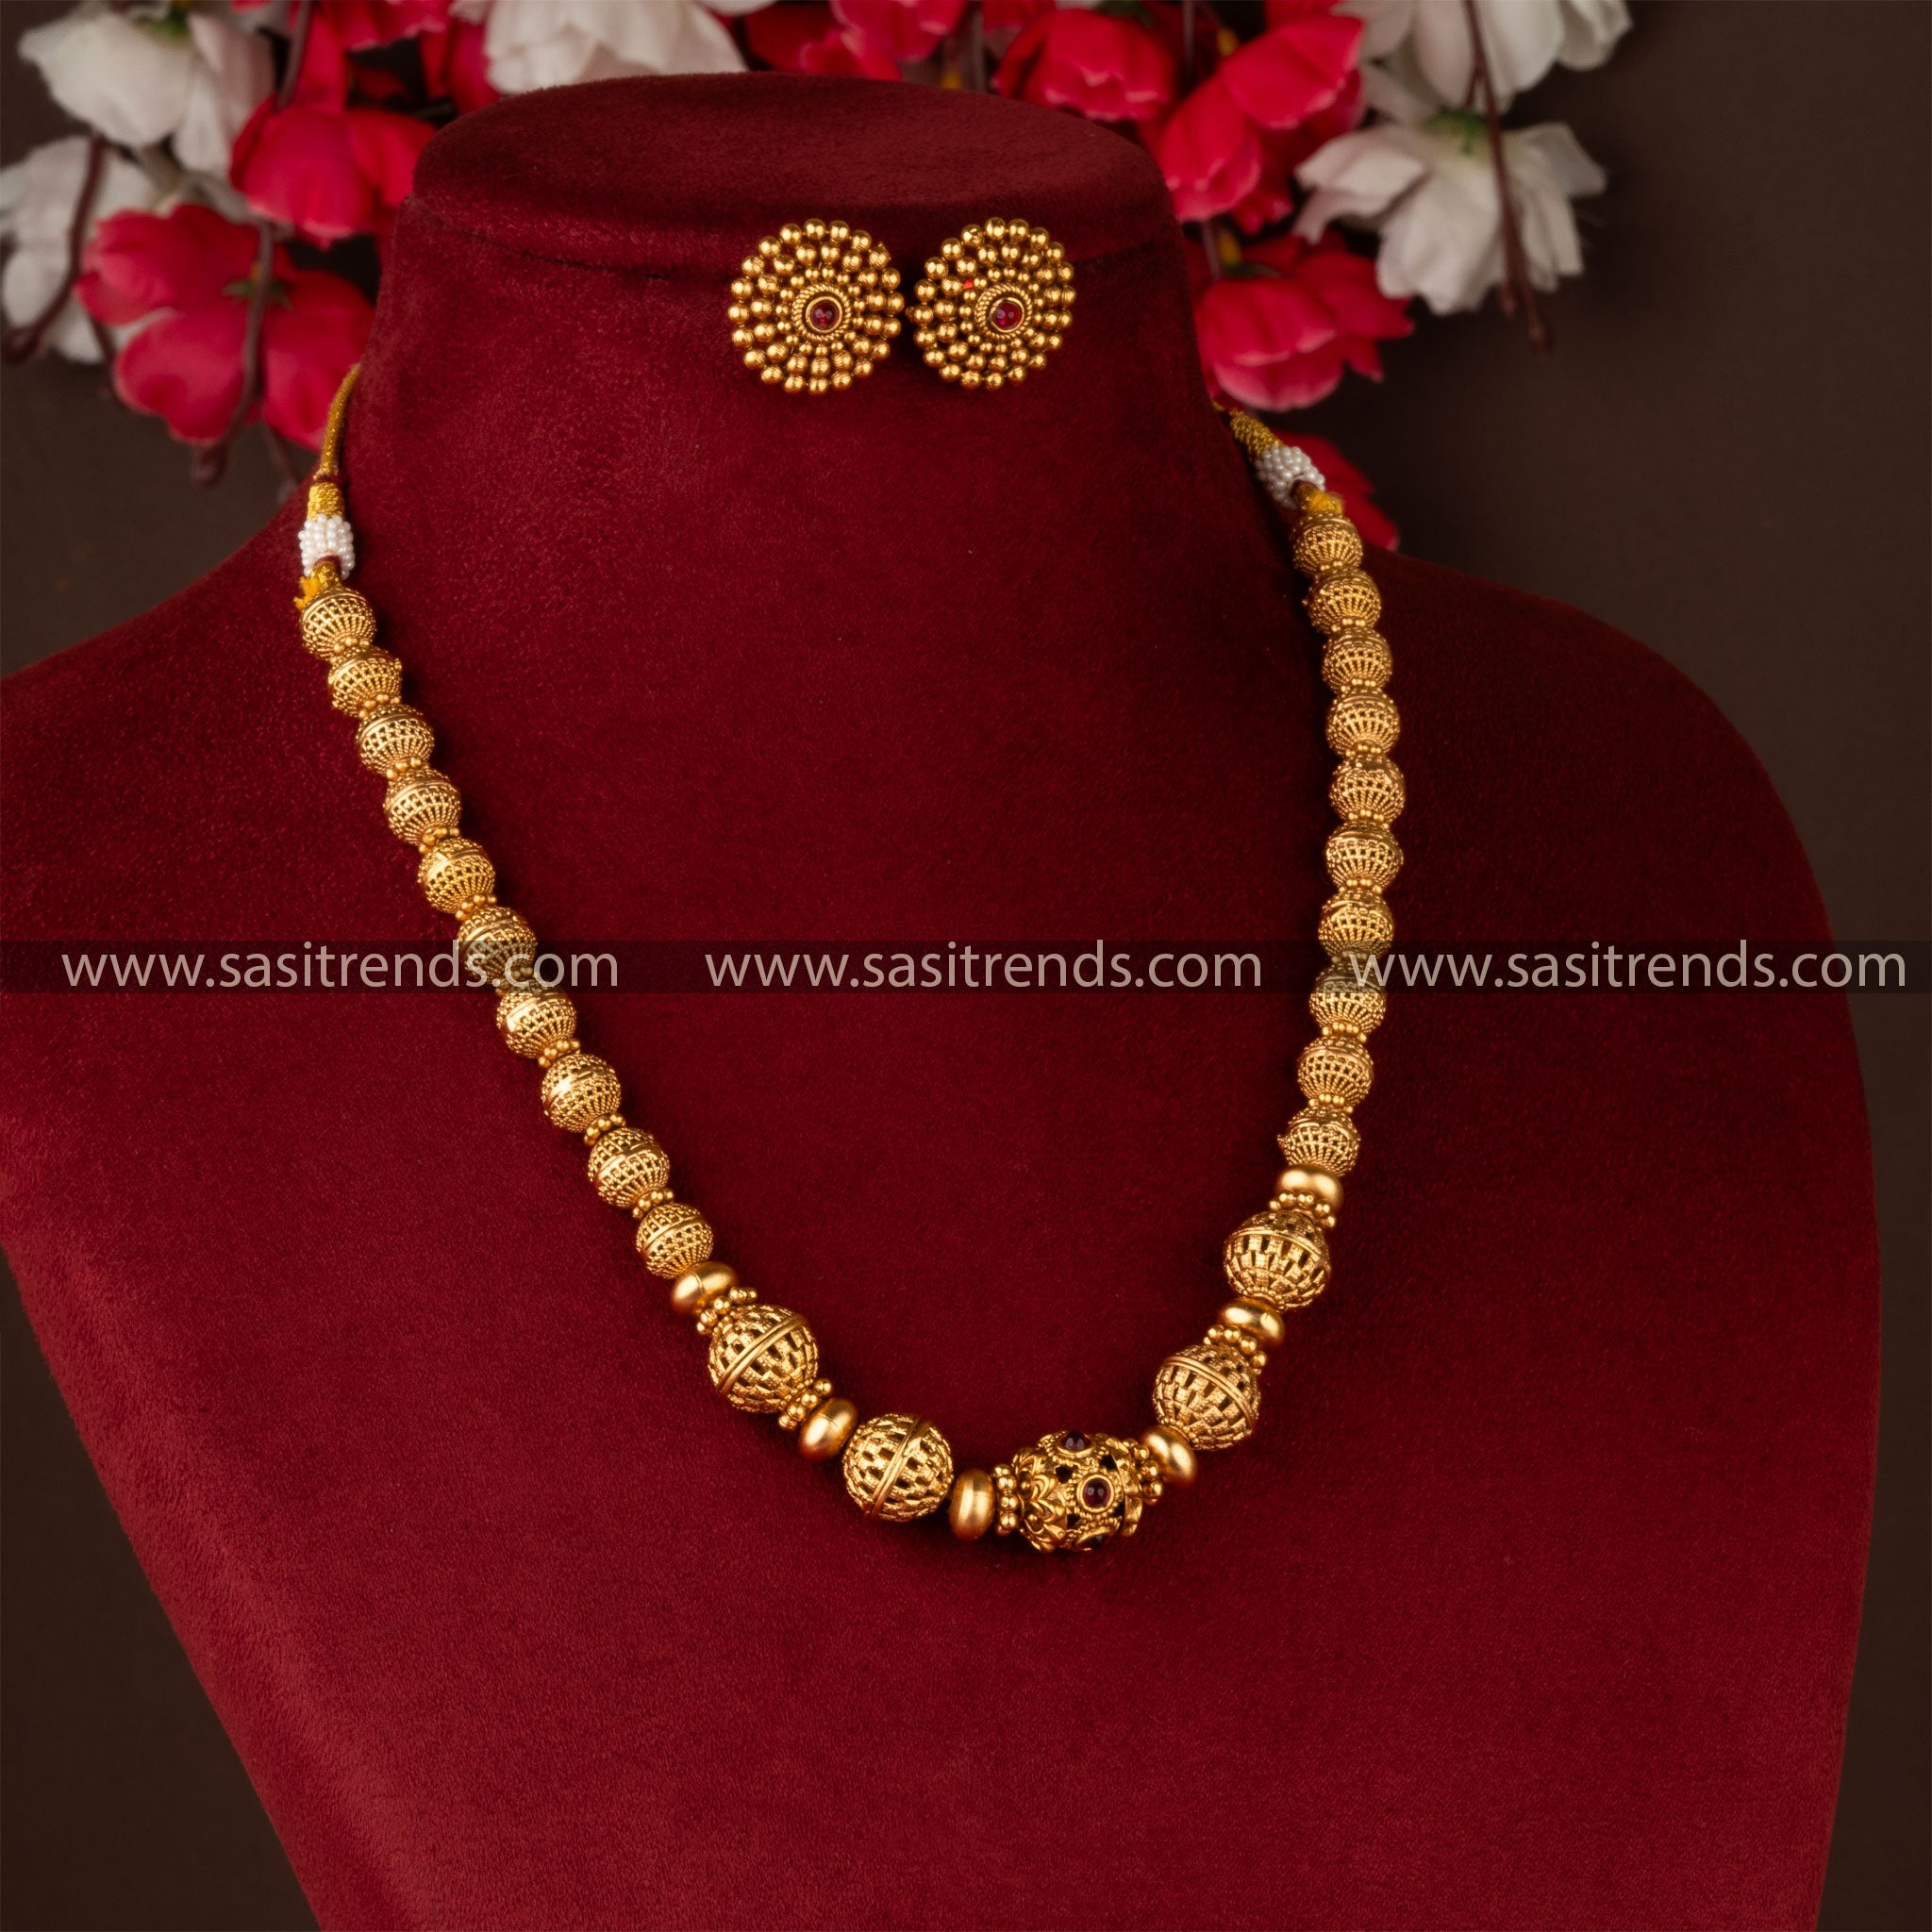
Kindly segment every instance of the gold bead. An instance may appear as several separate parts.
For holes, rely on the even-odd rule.
[[[1404,859],[1400,846],[1387,827],[1372,819],[1349,820],[1331,833],[1325,843],[1324,856],[1331,879],[1338,889],[1352,888],[1385,891],[1399,873]]]
[[[1337,958],[1374,958],[1386,951],[1394,940],[1394,922],[1384,898],[1377,892],[1346,889],[1333,895],[1324,906],[1318,924],[1317,938],[1328,952]]]
[[[496,1010],[496,1025],[505,1043],[513,1053],[536,1060],[549,1049],[575,1039],[576,1014],[573,1003],[561,992],[536,988],[513,989],[501,994]]]
[[[1275,1178],[1274,1191],[1278,1201],[1307,1209],[1324,1229],[1332,1228],[1342,1203],[1343,1191],[1341,1181],[1323,1168],[1311,1166],[1290,1166]]]
[[[1198,1474],[1198,1461],[1193,1448],[1184,1436],[1165,1426],[1156,1425],[1144,1430],[1140,1439],[1154,1457],[1166,1483],[1176,1488],[1187,1488],[1194,1482]]]
[[[1360,564],[1364,553],[1362,541],[1354,525],[1343,515],[1332,513],[1303,514],[1295,529],[1291,547],[1294,563],[1305,575],[1319,578],[1340,571],[1352,571]]]
[[[1370,1053],[1357,1041],[1347,1038],[1323,1036],[1307,1045],[1297,1062],[1297,1084],[1312,1105],[1345,1109],[1357,1105],[1370,1092],[1374,1070]]]
[[[1390,825],[1400,814],[1406,803],[1406,786],[1398,767],[1387,758],[1373,755],[1348,758],[1338,768],[1331,781],[1329,798],[1334,810],[1345,820],[1370,820]]]
[[[1352,1171],[1358,1153],[1360,1136],[1346,1113],[1334,1109],[1308,1108],[1297,1113],[1276,1142],[1284,1158],[1291,1166],[1321,1169],[1340,1177]]]
[[[1197,1450],[1215,1450],[1232,1446],[1252,1434],[1258,1421],[1259,1387],[1256,1370],[1239,1352],[1201,1343],[1175,1353],[1161,1363],[1154,1386],[1154,1404],[1158,1420]]]
[[[757,1302],[726,1312],[711,1332],[707,1366],[713,1387],[736,1407],[751,1413],[775,1413],[786,1408],[818,1375],[819,1345],[803,1317],[790,1310]]]
[[[972,1469],[960,1473],[954,1481],[949,1499],[948,1519],[953,1534],[962,1541],[980,1539],[992,1527],[996,1514],[996,1490],[991,1476],[986,1471]]]
[[[811,1461],[829,1460],[841,1455],[858,1424],[858,1412],[853,1402],[841,1397],[834,1397],[819,1404],[805,1419],[799,1429],[797,1444],[800,1455]]]
[[[1392,674],[1392,659],[1389,645],[1378,632],[1372,630],[1342,631],[1327,641],[1324,653],[1322,669],[1325,683],[1338,695],[1383,689]]]
[[[1373,629],[1381,613],[1381,598],[1372,579],[1359,570],[1341,570],[1321,579],[1309,591],[1304,603],[1311,624],[1325,636],[1345,629]]]
[[[1049,1434],[1010,1458],[1017,1486],[1020,1531],[1033,1547],[1041,1551],[1091,1550],[1117,1535],[1132,1536],[1138,1527],[1145,1501],[1141,1481],[1141,1464],[1131,1443],[1108,1436],[1071,1431]]]
[[[491,896],[495,884],[494,867],[482,845],[458,835],[441,840],[423,857],[418,869],[418,882],[428,903],[437,910],[462,918]]]
[[[564,1130],[581,1134],[595,1123],[619,1110],[623,1103],[620,1079],[606,1059],[592,1054],[578,1052],[554,1061],[543,1074],[540,1092],[544,1113],[554,1124]]]
[[[365,651],[375,638],[375,621],[372,608],[362,594],[341,584],[327,589],[306,604],[301,612],[300,623],[303,642],[309,651],[330,664]]]
[[[668,1280],[676,1278],[710,1257],[714,1234],[701,1212],[689,1204],[670,1200],[648,1210],[637,1224],[636,1247],[650,1272]]]
[[[457,831],[460,822],[460,792],[444,774],[425,766],[413,769],[391,780],[384,800],[384,813],[394,834],[407,842],[422,847],[441,833]]]
[[[1393,700],[1381,691],[1354,691],[1335,699],[1329,708],[1326,725],[1327,743],[1338,757],[1346,758],[1386,755],[1397,741],[1400,730],[1399,711]]]
[[[738,1286],[736,1271],[726,1263],[704,1262],[680,1272],[673,1282],[670,1298],[674,1312],[694,1319],[712,1302]]]
[[[1314,1217],[1300,1212],[1268,1209],[1248,1218],[1229,1236],[1224,1247],[1224,1273],[1241,1296],[1282,1309],[1305,1306],[1319,1295],[1329,1280],[1330,1261],[1325,1239]]]
[[[1311,1015],[1324,1031],[1335,1030],[1364,1038],[1374,1031],[1387,1014],[1387,994],[1372,974],[1357,975],[1353,965],[1345,961],[1330,965],[1318,979],[1308,1003]]]
[[[372,648],[336,660],[328,674],[327,683],[331,703],[340,710],[357,718],[376,707],[398,699],[402,686],[402,661],[386,651]]]
[[[588,1174],[600,1198],[609,1206],[627,1211],[635,1208],[642,1197],[666,1186],[672,1166],[662,1147],[649,1132],[625,1125],[601,1135],[592,1146],[588,1158]]]
[[[1250,1336],[1264,1348],[1277,1348],[1286,1339],[1286,1326],[1279,1313],[1269,1304],[1256,1299],[1242,1298],[1223,1307],[1215,1319],[1222,1327]]]
[[[890,1413],[867,1421],[854,1432],[842,1455],[842,1473],[849,1495],[867,1515],[891,1522],[908,1522],[930,1513],[946,1498],[953,1477],[952,1456],[945,1439],[929,1422],[916,1416]]]
[[[465,917],[458,930],[455,945],[465,974],[501,991],[507,984],[527,982],[536,954],[536,935],[525,920],[511,908],[491,903]]]
[[[397,703],[378,710],[365,720],[357,733],[357,749],[363,765],[386,777],[426,763],[434,748],[435,738],[426,719],[414,708]]]

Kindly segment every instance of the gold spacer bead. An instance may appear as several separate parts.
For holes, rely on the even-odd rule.
[[[806,1417],[799,1429],[797,1447],[802,1457],[810,1461],[829,1461],[841,1454],[858,1422],[858,1410],[853,1403],[845,1398],[834,1396],[818,1404]]]
[[[674,1280],[670,1293],[671,1305],[675,1312],[694,1319],[713,1300],[727,1293],[739,1284],[735,1270],[726,1263],[708,1262],[686,1270]]]
[[[998,1513],[995,1486],[990,1474],[977,1468],[959,1473],[953,1483],[948,1507],[948,1521],[954,1536],[962,1541],[977,1541],[991,1528]]]
[[[1140,1439],[1159,1469],[1163,1482],[1175,1488],[1187,1488],[1196,1480],[1199,1466],[1196,1455],[1191,1443],[1177,1430],[1157,1424],[1143,1431]]]
[[[1251,1338],[1257,1342],[1267,1347],[1278,1347],[1286,1339],[1286,1325],[1281,1316],[1274,1308],[1260,1301],[1242,1298],[1227,1304],[1218,1313],[1217,1325]]]

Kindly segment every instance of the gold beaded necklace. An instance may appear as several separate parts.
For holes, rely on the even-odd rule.
[[[949,1442],[931,1421],[892,1412],[867,1420],[822,1376],[819,1344],[802,1315],[766,1302],[713,1256],[714,1233],[699,1209],[673,1196],[668,1158],[655,1137],[624,1120],[620,1081],[608,1062],[581,1047],[573,1001],[532,977],[538,940],[527,921],[495,897],[495,869],[483,848],[461,835],[459,791],[427,762],[436,743],[427,720],[401,699],[402,663],[376,644],[373,608],[345,580],[356,561],[339,470],[341,431],[356,370],[337,392],[308,493],[298,609],[304,645],[325,663],[331,703],[356,720],[359,758],[387,782],[383,809],[395,834],[421,853],[417,878],[431,906],[457,920],[456,950],[465,968],[498,991],[497,1026],[508,1046],[541,1068],[540,1101],[550,1122],[587,1142],[589,1178],[602,1201],[634,1217],[638,1253],[651,1273],[671,1282],[670,1304],[706,1337],[711,1383],[737,1409],[774,1415],[812,1462],[840,1458],[847,1492],[868,1517],[911,1522],[947,1503],[952,1531],[962,1540],[1018,1531],[1038,1550],[1090,1549],[1136,1530],[1144,1507],[1196,1479],[1198,1452],[1226,1449],[1254,1433],[1267,1353],[1285,1338],[1284,1314],[1314,1300],[1330,1279],[1328,1241],[1359,1143],[1351,1111],[1369,1091],[1374,1067],[1364,1041],[1385,1016],[1386,995],[1368,964],[1392,942],[1393,923],[1383,894],[1403,862],[1391,828],[1406,799],[1402,775],[1388,756],[1399,733],[1377,590],[1361,567],[1363,541],[1308,458],[1245,412],[1228,412],[1229,426],[1272,496],[1292,518],[1292,558],[1309,583],[1305,608],[1325,641],[1322,673],[1333,694],[1325,736],[1339,761],[1328,794],[1341,822],[1324,845],[1334,892],[1322,908],[1317,936],[1329,957],[1308,1002],[1320,1032],[1298,1058],[1298,1082],[1307,1102],[1277,1141],[1287,1164],[1265,1208],[1244,1220],[1224,1243],[1224,1271],[1235,1294],[1199,1341],[1161,1362],[1152,1391],[1158,1423],[1134,1440],[1068,1430],[1047,1435],[993,1469],[955,1472]]]

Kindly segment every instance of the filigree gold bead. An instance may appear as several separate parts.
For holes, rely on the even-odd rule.
[[[425,716],[413,708],[397,702],[376,711],[363,722],[357,734],[357,751],[365,767],[386,777],[426,764],[435,743],[434,735]]]
[[[1279,1312],[1272,1306],[1259,1300],[1243,1297],[1223,1307],[1217,1316],[1217,1324],[1225,1329],[1251,1337],[1256,1343],[1264,1348],[1277,1348],[1285,1341],[1286,1326]]]
[[[1324,646],[1322,668],[1324,681],[1336,695],[1381,690],[1392,675],[1392,657],[1386,640],[1375,630],[1354,630],[1338,633]]]
[[[713,1386],[733,1407],[751,1413],[779,1413],[802,1392],[809,1389],[818,1374],[819,1345],[803,1317],[790,1310],[759,1302],[727,1312],[711,1331],[707,1366]]]
[[[1398,767],[1388,758],[1373,755],[1346,759],[1338,768],[1331,781],[1329,795],[1332,808],[1344,820],[1370,820],[1390,825],[1399,816],[1406,803],[1406,786]]]
[[[728,1295],[739,1285],[735,1269],[724,1263],[706,1261],[686,1269],[677,1274],[672,1285],[670,1299],[674,1312],[694,1319],[721,1297]]]
[[[494,867],[483,846],[458,835],[441,840],[423,857],[418,869],[418,883],[430,906],[440,911],[462,918],[491,898],[495,887]]]
[[[670,1174],[671,1162],[653,1134],[626,1125],[601,1135],[590,1150],[587,1174],[602,1201],[625,1212],[637,1207],[642,1197],[663,1188]]]
[[[946,1499],[953,1478],[952,1456],[945,1439],[927,1420],[911,1415],[890,1413],[867,1421],[855,1431],[843,1452],[842,1472],[848,1493],[865,1514],[890,1522],[908,1522],[928,1514]]]
[[[1317,981],[1308,1002],[1311,1015],[1323,1029],[1365,1038],[1374,1032],[1386,1016],[1388,995],[1371,974],[1358,974],[1352,964],[1343,960],[1325,969]]]
[[[1386,826],[1372,819],[1348,820],[1329,835],[1324,852],[1328,872],[1335,887],[1385,891],[1399,874],[1404,859],[1400,845]]]
[[[1090,1550],[1118,1535],[1130,1537],[1138,1527],[1143,1507],[1140,1461],[1131,1443],[1108,1436],[1069,1431],[1047,1435],[1011,1458],[1019,1496],[1019,1526],[1027,1542],[1041,1551]]]
[[[996,1490],[991,1476],[984,1470],[971,1469],[960,1473],[954,1481],[948,1503],[948,1521],[954,1536],[962,1541],[974,1541],[984,1536],[993,1525],[997,1513]]]
[[[1347,1110],[1359,1103],[1369,1093],[1374,1078],[1374,1063],[1369,1052],[1357,1041],[1342,1036],[1322,1036],[1305,1047],[1297,1062],[1297,1081],[1310,1104]]]
[[[1327,742],[1337,756],[1345,758],[1385,755],[1395,745],[1400,734],[1400,715],[1394,701],[1383,691],[1358,691],[1336,698],[1330,706],[1326,724]]]
[[[1191,1443],[1177,1431],[1157,1424],[1143,1431],[1140,1439],[1158,1468],[1165,1482],[1176,1488],[1187,1488],[1194,1482],[1198,1474],[1198,1460]]]
[[[575,1039],[575,1013],[573,1003],[562,993],[539,988],[513,989],[499,997],[495,1018],[500,1036],[511,1051],[526,1058],[541,1059],[548,1051]]]
[[[425,765],[391,778],[384,798],[384,812],[393,833],[407,842],[422,847],[442,834],[455,832],[459,825],[461,798],[458,788],[443,774]]]
[[[608,1061],[592,1054],[578,1052],[554,1061],[543,1075],[540,1091],[544,1113],[553,1124],[567,1132],[581,1133],[622,1108],[621,1081]]]
[[[528,981],[536,953],[537,938],[526,921],[511,908],[491,903],[468,915],[458,927],[456,939],[457,955],[467,974],[498,990]]]
[[[1393,941],[1395,922],[1380,892],[1350,889],[1337,892],[1324,904],[1318,923],[1317,939],[1333,957],[1342,959],[1357,957],[1374,958],[1387,951]]]
[[[404,679],[401,660],[386,651],[371,648],[339,659],[330,667],[327,681],[330,699],[335,708],[351,716],[359,717],[377,707],[398,699]]]
[[[1365,547],[1357,530],[1344,514],[1305,514],[1296,525],[1291,547],[1295,566],[1308,576],[1320,578],[1339,571],[1354,571],[1362,561]]]
[[[1258,1378],[1253,1366],[1238,1352],[1203,1343],[1177,1352],[1161,1363],[1154,1386],[1154,1405],[1160,1423],[1182,1437],[1196,1451],[1231,1447],[1253,1433],[1258,1420],[1260,1399]]]
[[[331,664],[364,651],[374,641],[376,632],[375,614],[367,599],[359,592],[338,583],[308,601],[301,610],[300,623],[303,643],[312,654]]]
[[[1381,614],[1381,599],[1373,579],[1359,570],[1341,570],[1321,578],[1309,591],[1304,603],[1311,624],[1325,636],[1345,629],[1372,629]]]
[[[1305,1306],[1319,1295],[1329,1280],[1330,1263],[1325,1238],[1313,1217],[1303,1213],[1269,1209],[1248,1218],[1228,1237],[1223,1250],[1226,1278],[1241,1296],[1282,1310]]]
[[[805,1419],[800,1427],[797,1441],[799,1453],[808,1461],[829,1460],[841,1455],[858,1424],[858,1412],[855,1405],[847,1399],[836,1396],[819,1404]]]
[[[650,1272],[670,1281],[710,1257],[714,1234],[701,1212],[687,1203],[668,1201],[650,1208],[637,1223],[636,1247]]]
[[[1321,1169],[1339,1177],[1351,1172],[1359,1152],[1359,1134],[1347,1114],[1338,1110],[1307,1107],[1295,1115],[1276,1143],[1289,1165]]]

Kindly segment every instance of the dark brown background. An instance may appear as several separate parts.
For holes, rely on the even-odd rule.
[[[1415,553],[1575,603],[1651,642],[1709,691],[1766,762],[1805,840],[1842,940],[1924,937],[1928,904],[1928,268],[1932,268],[1927,83],[1932,11],[1912,0],[1658,1],[1603,72],[1556,77],[1533,98],[1540,117],[1570,121],[1614,183],[1587,211],[1590,273],[1552,306],[1559,350],[1541,362],[1494,316],[1429,322],[1391,354],[1385,389],[1353,382],[1311,422],[1371,474]],[[0,1924],[8,1927],[271,1927],[311,1924],[273,1833],[126,1547],[8,1287],[4,1305],[4,1729],[0,1729]],[[1823,1924],[1858,1929],[1932,1925],[1928,1868],[1927,1010],[1924,999],[1865,997],[1853,1002],[1874,1126],[1887,1281],[1881,1467],[1863,1633]],[[0,376],[0,650],[11,669],[123,620],[192,580],[255,531],[275,502],[271,467],[252,441],[219,491],[196,492],[160,426],[101,402],[97,374],[44,363]],[[12,43],[56,6],[11,0],[0,8],[0,142],[8,160],[61,125]]]

